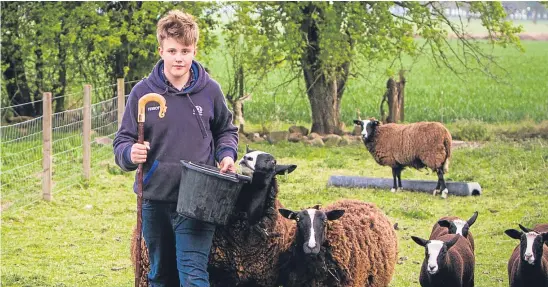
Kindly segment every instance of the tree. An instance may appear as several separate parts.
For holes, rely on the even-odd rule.
[[[248,17],[256,20],[249,23],[244,21],[239,24],[255,29],[257,33],[265,36],[270,44],[262,52],[267,55],[282,54],[284,60],[301,73],[304,78],[312,113],[312,132],[323,133],[341,133],[343,125],[340,121],[340,105],[353,66],[360,59],[373,65],[384,60],[397,59],[404,55],[417,56],[423,54],[431,58],[437,65],[449,67],[455,74],[463,73],[462,69],[478,69],[492,76],[493,67],[497,67],[493,57],[482,50],[476,41],[468,38],[461,24],[452,23],[443,13],[444,2],[336,2],[253,2],[253,8],[247,11]],[[480,13],[482,23],[487,29],[490,36],[488,40],[490,44],[506,46],[511,45],[520,46],[517,34],[521,31],[521,27],[513,27],[507,18],[500,2],[458,2],[467,7],[470,12]],[[265,57],[257,60],[256,65],[265,65],[280,58]],[[453,43],[448,40],[448,32],[454,33],[459,42]],[[416,34],[425,40],[414,39]],[[237,14],[237,19],[241,19],[243,15]]]
[[[282,63],[284,59],[282,52],[278,49],[269,49],[269,45],[277,45],[274,43],[270,43],[265,31],[259,29],[259,24],[260,18],[253,14],[254,7],[252,3],[244,2],[239,2],[223,6],[222,12],[234,16],[232,20],[225,24],[222,33],[225,39],[223,49],[227,65],[226,70],[228,77],[228,87],[226,90],[226,97],[233,110],[234,116],[234,123],[239,125],[239,131],[245,133],[244,128],[245,122],[243,105],[244,101],[250,100],[255,89],[262,82],[269,72]]]
[[[199,55],[204,54],[217,46],[216,37],[210,32],[216,24],[212,17],[212,13],[218,5],[210,2],[137,2],[112,1],[105,4],[103,9],[108,17],[111,31],[108,37],[112,38],[116,43],[109,52],[108,61],[113,67],[110,73],[110,81],[115,82],[116,78],[125,78],[130,81],[140,80],[150,72],[151,68],[159,59],[156,32],[157,21],[168,11],[177,8],[194,15],[200,28],[200,40],[198,44]]]
[[[209,32],[217,23],[211,19],[217,4],[208,2],[122,2],[118,1],[104,2],[9,2],[3,1],[1,5],[2,21],[2,58],[3,86],[6,92],[2,94],[2,102],[11,105],[18,105],[11,110],[18,116],[36,116],[41,114],[41,104],[42,92],[51,91],[55,102],[55,112],[61,112],[66,108],[65,95],[72,86],[81,91],[83,82],[95,85],[112,86],[112,90],[104,89],[98,90],[94,99],[102,100],[100,92],[110,99],[115,89],[116,78],[123,77],[127,80],[140,80],[149,73],[151,68],[158,60],[156,33],[156,23],[163,14],[172,8],[182,8],[196,17],[200,27],[200,41],[198,45],[206,52],[216,47],[216,37]]]

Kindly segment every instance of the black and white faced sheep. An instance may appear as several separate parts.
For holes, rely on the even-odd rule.
[[[431,240],[436,239],[446,234],[459,234],[466,238],[470,242],[473,252],[475,247],[473,236],[469,229],[475,222],[478,216],[478,212],[476,210],[471,218],[465,221],[455,216],[449,216],[440,218],[437,223],[433,227],[429,239]]]
[[[458,234],[447,234],[442,236],[437,240],[426,240],[415,236],[411,236],[414,241],[419,245],[425,247],[425,257],[421,269],[419,280],[422,287],[470,287],[474,286],[474,275],[475,259],[470,244],[465,238]]]
[[[401,188],[401,172],[406,167],[412,167],[418,169],[427,167],[436,172],[438,176],[437,186],[433,192],[434,196],[441,191],[442,198],[446,198],[448,193],[444,177],[448,170],[451,153],[452,138],[450,133],[441,123],[435,122],[422,122],[410,124],[381,124],[378,120],[372,119],[370,120],[354,120],[355,124],[361,126],[362,130],[362,139],[366,147],[378,164],[392,167],[393,183],[393,187],[390,191],[394,192]]]
[[[281,215],[297,222],[297,234],[292,248],[289,252],[290,262],[283,270],[280,276],[284,286],[313,286],[317,287],[352,286],[387,287],[393,275],[396,261],[398,244],[396,234],[392,225],[387,217],[374,204],[353,200],[341,200],[330,205],[323,210],[313,209],[307,209],[297,212],[285,209],[279,209]]]
[[[290,248],[296,229],[293,225],[278,214],[277,209],[283,207],[277,199],[278,187],[276,179],[277,174],[290,173],[295,170],[296,165],[278,165],[274,157],[270,154],[258,151],[249,151],[239,163],[246,175],[252,176],[252,182],[243,186],[236,208],[236,213],[251,212],[252,217],[256,217],[255,224],[251,224],[246,217],[235,216],[227,226],[218,226],[215,233],[209,259],[208,269],[211,286],[277,286],[280,265],[279,254]],[[149,270],[148,252],[144,240],[142,240],[142,254],[141,267],[142,273],[140,287],[148,287],[147,274]],[[134,231],[131,248],[132,252],[132,260],[135,265],[136,236]]]
[[[252,151],[248,150],[239,163],[243,173],[252,177],[252,182],[243,186],[236,208],[238,213],[246,213],[248,217],[240,217],[236,218],[226,226],[218,227],[214,235],[208,268],[211,286],[279,286],[278,278],[280,266],[285,264],[280,257],[282,253],[290,248],[296,229],[293,225],[278,214],[277,209],[283,207],[277,199],[278,189],[276,175],[289,173],[296,169],[296,165],[279,165],[271,154],[259,151]]]
[[[519,225],[523,232],[513,229],[506,230],[505,233],[511,238],[520,240],[520,244],[515,247],[508,263],[508,272],[510,287],[528,287],[532,286],[539,287],[548,287],[548,224],[537,225],[533,230],[532,230]]]

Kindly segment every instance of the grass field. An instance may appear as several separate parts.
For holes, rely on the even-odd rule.
[[[491,122],[519,121],[529,119],[536,121],[545,120],[548,113],[548,97],[545,93],[548,89],[548,71],[544,63],[548,62],[548,42],[532,41],[521,41],[526,51],[522,53],[514,48],[495,48],[493,55],[504,70],[494,69],[499,79],[495,80],[478,70],[470,71],[458,78],[448,68],[435,66],[431,59],[424,56],[415,60],[404,56],[403,66],[406,70],[405,111],[406,121],[411,122],[426,120],[439,121],[448,123],[463,119]],[[293,77],[289,70],[280,69],[269,74],[267,80],[252,91],[252,100],[244,104],[246,120],[256,123],[282,121],[291,123],[300,122],[310,122],[311,113],[304,83],[301,77],[287,85],[279,86]],[[347,126],[351,124],[356,115],[356,108],[361,111],[362,116],[378,116],[380,103],[386,89],[386,70],[399,71],[399,65],[390,68],[390,63],[382,63],[370,68],[365,64],[352,66],[357,76],[349,80],[341,105],[341,117]],[[217,79],[223,87],[228,88],[228,78],[225,71],[225,58],[218,57],[206,64],[213,70],[213,77]],[[484,49],[490,50],[487,44]]]
[[[418,275],[424,250],[409,239],[411,235],[427,237],[434,222],[441,216],[452,215],[469,218],[476,209],[480,215],[472,229],[476,242],[476,286],[507,286],[506,263],[516,242],[502,233],[507,228],[517,228],[518,223],[528,226],[548,221],[548,214],[545,208],[548,204],[548,141],[535,139],[520,142],[510,141],[491,141],[478,148],[463,148],[455,150],[448,180],[455,181],[477,181],[483,186],[483,195],[475,197],[449,197],[446,201],[424,193],[404,192],[393,194],[385,190],[335,188],[326,188],[326,182],[330,175],[352,175],[390,177],[390,169],[376,164],[362,145],[332,149],[309,147],[299,144],[284,143],[273,146],[268,144],[253,144],[252,148],[268,151],[275,155],[281,164],[298,164],[297,170],[286,177],[280,177],[280,200],[287,208],[298,209],[318,203],[325,205],[340,198],[353,198],[376,203],[393,221],[398,223],[399,253],[402,263],[398,265],[391,286],[417,286]],[[130,233],[135,222],[135,197],[131,191],[132,174],[119,172],[112,159],[99,162],[90,184],[78,185],[55,196],[54,202],[40,202],[13,213],[9,211],[2,213],[2,286],[132,286],[133,277],[129,254]],[[406,170],[403,174],[404,179],[434,179],[436,175],[424,171]]]

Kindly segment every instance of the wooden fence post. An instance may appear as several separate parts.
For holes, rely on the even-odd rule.
[[[88,180],[90,179],[91,159],[91,85],[86,84],[84,87],[84,96],[83,100],[84,104],[83,111],[83,171],[84,179]]]
[[[117,81],[117,98],[118,124],[118,128],[120,128],[122,121],[123,115],[125,108],[125,93],[124,82],[124,78],[118,78]]]
[[[52,193],[51,195],[52,187],[52,94],[49,92],[44,92],[43,95],[43,116],[42,120],[43,124],[43,167],[42,190],[42,195],[44,200],[48,201],[52,201]]]

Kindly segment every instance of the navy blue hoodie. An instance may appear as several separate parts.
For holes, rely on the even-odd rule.
[[[179,185],[182,167],[180,160],[186,160],[213,166],[227,156],[231,157],[235,160],[237,156],[238,130],[232,123],[232,114],[228,108],[219,84],[213,80],[198,62],[193,61],[192,67],[196,83],[181,92],[165,83],[162,78],[163,60],[159,60],[149,76],[140,81],[132,90],[129,96],[121,125],[115,137],[113,144],[116,163],[125,171],[133,171],[139,166],[131,162],[130,156],[131,146],[137,142],[138,124],[137,120],[139,99],[147,93],[158,93],[166,99],[167,110],[164,118],[159,118],[159,103],[153,102],[148,103],[145,110],[146,115],[144,125],[144,140],[150,142],[150,149],[147,155],[147,161],[143,165],[144,178],[143,183],[143,198],[147,199],[173,202],[177,202]],[[137,188],[136,180],[134,186],[135,193]]]

